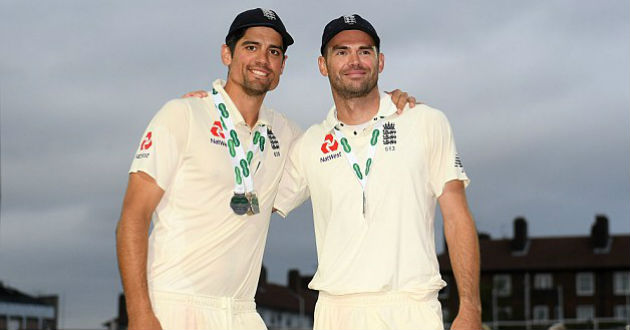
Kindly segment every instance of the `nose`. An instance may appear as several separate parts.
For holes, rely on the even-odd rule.
[[[351,52],[349,58],[350,64],[355,65],[361,64],[360,63],[358,52]]]
[[[257,52],[255,60],[257,64],[265,64],[265,65],[269,63],[269,56],[268,52],[264,50],[259,50],[261,51]]]

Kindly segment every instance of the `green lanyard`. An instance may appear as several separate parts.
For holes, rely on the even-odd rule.
[[[371,136],[365,168],[364,172],[362,171],[357,158],[344,134],[335,126],[334,131],[335,135],[341,144],[347,160],[353,170],[355,176],[359,181],[361,185],[363,198],[363,215],[365,215],[366,209],[366,199],[365,195],[367,185],[367,181],[371,166],[372,166],[375,154],[376,146],[378,143],[378,138],[381,133],[382,127],[384,122],[384,118],[380,118],[374,125]]]
[[[220,118],[221,124],[228,134],[226,135],[228,148],[227,148],[234,172],[235,185],[234,190],[234,196],[231,201],[231,206],[235,213],[241,215],[247,213],[251,215],[259,212],[257,195],[254,190],[253,175],[251,168],[250,170],[251,161],[258,152],[263,153],[267,136],[267,130],[265,124],[258,125],[258,129],[254,134],[252,142],[246,154],[245,153],[228,111],[224,100],[220,93],[213,88],[212,95],[215,106]],[[259,160],[262,164],[262,155]]]

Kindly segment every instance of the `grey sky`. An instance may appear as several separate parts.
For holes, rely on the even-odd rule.
[[[0,280],[31,293],[57,293],[62,295],[62,327],[96,328],[115,314],[116,297],[120,290],[114,250],[114,232],[131,157],[149,120],[165,101],[191,90],[207,88],[215,77],[225,78],[226,70],[219,60],[219,47],[234,16],[242,10],[261,6],[275,9],[297,42],[289,49],[285,72],[278,89],[268,95],[266,104],[289,115],[304,128],[323,119],[332,102],[327,80],[319,75],[316,64],[322,28],[331,18],[357,12],[372,22],[381,36],[386,62],[379,84],[382,89],[402,88],[428,104],[445,112],[451,121],[463,162],[472,181],[467,194],[480,231],[489,232],[495,237],[511,236],[511,219],[520,215],[527,217],[531,235],[586,235],[597,212],[609,215],[612,233],[629,233],[630,103],[630,3],[620,0],[596,1],[456,1],[426,2],[409,1],[365,2],[360,5],[330,1],[243,1],[236,3],[203,1],[170,2],[162,1],[4,1],[0,2],[0,93],[2,200],[0,231]],[[288,221],[273,218],[265,258],[271,280],[284,283],[287,269],[296,266],[304,273],[312,273],[317,265],[309,204],[292,213]]]

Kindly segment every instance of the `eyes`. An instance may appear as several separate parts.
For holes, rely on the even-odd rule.
[[[277,57],[281,57],[282,55],[282,53],[280,49],[273,47],[271,48],[269,48],[268,51],[271,56]],[[259,48],[259,46],[254,44],[249,44],[244,46],[244,49],[249,52],[256,52]]]
[[[357,50],[357,54],[360,56],[371,56],[375,54],[375,50],[371,48],[367,48],[363,49],[364,48]],[[336,56],[346,56],[351,54],[350,50],[342,48],[338,48],[340,49],[334,49],[333,51],[333,55]]]

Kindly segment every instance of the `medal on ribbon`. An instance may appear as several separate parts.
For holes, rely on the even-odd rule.
[[[243,146],[238,136],[226,105],[223,98],[220,93],[213,88],[212,93],[213,100],[221,122],[224,128],[228,134],[226,134],[228,155],[231,161],[234,172],[234,182],[235,180],[234,194],[230,200],[230,208],[238,215],[254,215],[260,212],[258,197],[254,189],[253,177],[255,170],[251,171],[251,164],[252,160],[256,154],[261,153],[260,162],[262,162],[262,156],[267,138],[267,130],[266,126],[262,124],[258,125],[258,129],[254,132],[251,144],[247,152],[244,151]]]

